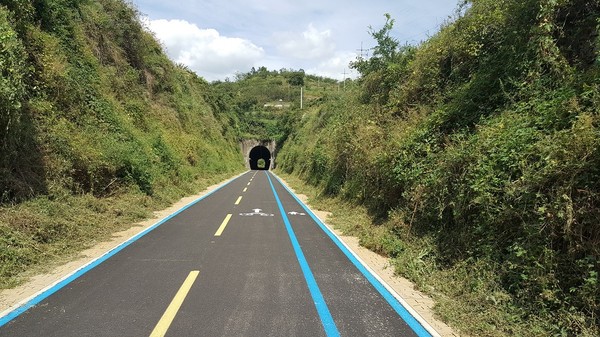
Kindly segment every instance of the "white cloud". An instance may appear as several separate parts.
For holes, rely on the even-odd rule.
[[[265,66],[272,70],[282,69],[304,69],[309,73],[342,79],[344,70],[349,71],[348,62],[355,59],[361,48],[373,47],[375,42],[369,32],[369,25],[378,31],[385,22],[384,13],[389,13],[396,21],[391,35],[403,42],[417,43],[436,32],[440,24],[454,9],[460,0],[398,1],[381,0],[361,1],[357,0],[339,1],[307,0],[301,1],[232,0],[228,1],[208,0],[180,0],[172,2],[161,0],[130,0],[152,19],[180,19],[167,21],[163,20],[147,21],[166,47],[171,58],[186,65],[208,80],[221,79],[232,76],[236,72],[247,72],[252,67]]]
[[[339,80],[343,80],[345,78],[355,78],[359,75],[355,71],[349,68],[349,62],[356,60],[356,53],[352,52],[337,52],[335,55],[323,60],[315,67],[306,70],[309,74],[314,74]]]
[[[320,31],[311,23],[305,31],[300,34],[289,33],[283,33],[275,34],[275,39],[279,43],[277,47],[280,53],[286,56],[301,59],[320,59],[331,56],[335,51],[335,43],[330,29]]]
[[[222,36],[216,29],[201,29],[196,25],[183,20],[164,20],[146,20],[147,26],[165,46],[171,59],[178,63],[184,64],[197,73],[208,80],[222,79],[233,75],[237,72],[245,72],[262,59],[265,53],[263,48],[254,45],[251,41],[239,38]]]

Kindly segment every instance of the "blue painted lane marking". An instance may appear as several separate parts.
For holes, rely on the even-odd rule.
[[[278,206],[295,253],[308,286],[312,298],[325,331],[326,335],[331,337],[340,336],[339,332],[315,279],[292,228],[289,220],[274,186],[268,173],[266,172],[267,177]]]
[[[12,311],[8,312],[5,316],[0,317],[0,328],[32,307],[36,305],[62,288],[116,254],[134,242],[187,209],[191,207],[241,177],[241,176],[231,179],[207,194],[193,201],[167,217],[129,239],[98,258],[92,261],[78,270],[42,292]]]
[[[430,337],[432,336],[407,310],[385,287],[378,279],[374,277],[356,257],[340,241],[319,219],[304,203],[297,198],[295,194],[288,189],[281,181],[278,177],[274,175],[277,180],[283,187],[298,203],[306,212],[320,227],[338,247],[354,265],[365,277],[399,315],[419,337]]]

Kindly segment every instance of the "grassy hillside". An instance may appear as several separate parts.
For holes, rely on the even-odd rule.
[[[353,228],[364,244],[391,257],[399,273],[410,278],[438,300],[437,312],[466,334],[481,336],[596,336],[600,334],[600,150],[600,41],[599,32],[600,2],[577,0],[550,1],[528,0],[466,0],[456,19],[443,27],[439,33],[418,46],[402,46],[389,35],[394,23],[389,16],[382,29],[371,31],[377,43],[372,59],[358,59],[352,66],[361,73],[360,86],[341,97],[331,97],[296,120],[278,158],[280,170],[294,174],[319,187],[322,198],[328,196],[365,207],[365,215],[352,217]]]
[[[15,284],[23,271],[76,251],[128,223],[148,215],[149,211],[165,205],[186,193],[192,193],[213,180],[223,178],[243,169],[243,162],[238,148],[235,115],[221,112],[208,83],[188,70],[169,61],[156,41],[142,26],[135,9],[121,0],[7,0],[0,3],[0,221],[0,287]]]
[[[284,125],[286,120],[298,113],[300,106],[301,86],[303,90],[303,106],[308,106],[317,102],[321,99],[338,91],[338,84],[335,80],[307,74],[302,70],[297,71],[285,69],[271,71],[264,67],[259,67],[258,70],[253,68],[250,72],[236,75],[236,81],[217,81],[210,84],[217,97],[223,111],[229,111],[236,116],[239,123],[236,127],[239,131],[239,137],[243,139],[274,139],[280,144],[288,133]]]

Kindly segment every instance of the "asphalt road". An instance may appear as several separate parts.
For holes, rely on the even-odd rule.
[[[0,321],[0,336],[261,336],[429,336],[423,328],[404,312],[397,301],[360,268],[297,200],[272,174],[265,171],[249,171],[165,222],[97,265],[58,289],[54,289],[38,303],[12,319]]]

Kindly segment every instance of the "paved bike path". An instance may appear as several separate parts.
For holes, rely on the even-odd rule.
[[[396,303],[382,295],[382,291],[358,268],[279,181],[268,171],[249,171],[152,230],[15,318],[0,326],[0,336],[159,336],[165,332],[168,336],[429,336],[419,324],[402,318]]]

